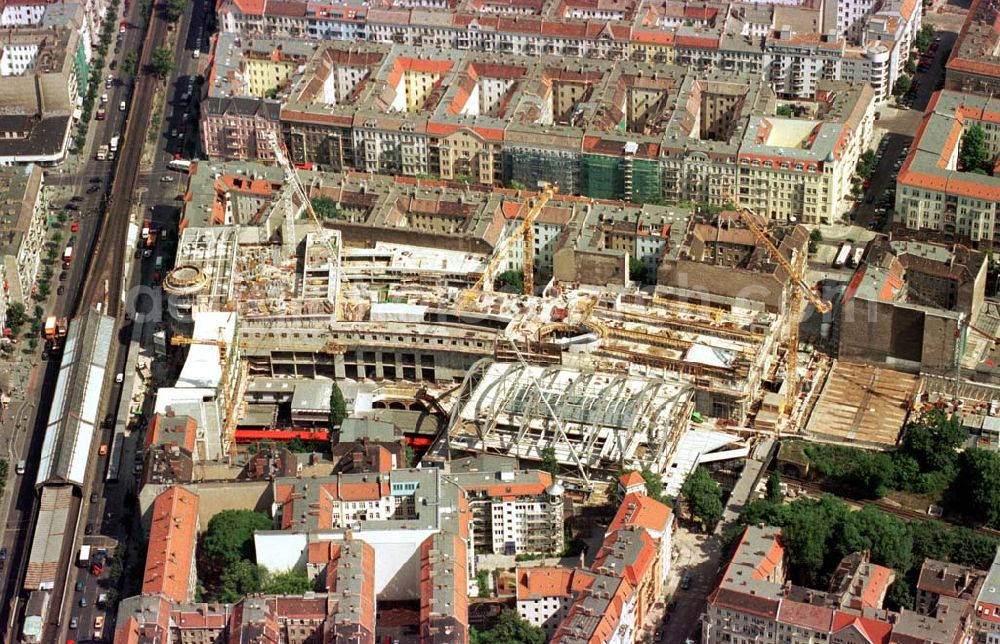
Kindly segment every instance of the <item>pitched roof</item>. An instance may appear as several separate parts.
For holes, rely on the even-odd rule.
[[[153,504],[152,519],[142,590],[145,595],[159,593],[175,602],[190,601],[190,591],[193,587],[191,576],[197,538],[199,496],[181,486],[173,486],[158,496]]]

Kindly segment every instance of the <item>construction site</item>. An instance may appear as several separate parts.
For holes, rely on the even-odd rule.
[[[705,219],[679,207],[644,206],[561,195],[555,185],[536,192],[453,188],[442,183],[293,171],[287,166],[280,184],[275,169],[208,163],[194,167],[191,182],[213,181],[212,205],[189,201],[174,268],[163,282],[174,309],[189,312],[196,324],[175,324],[171,344],[190,346],[178,385],[167,392],[181,405],[185,386],[212,403],[225,453],[242,426],[264,432],[289,415],[261,405],[262,391],[248,392],[248,382],[287,382],[308,392],[316,379],[339,383],[355,416],[383,409],[419,410],[440,417],[427,439],[430,460],[460,453],[505,453],[531,462],[551,447],[565,475],[586,485],[607,480],[624,467],[667,473],[683,442],[729,444],[710,432],[759,432],[754,419],[768,417],[767,427],[796,427],[788,412],[798,413],[798,367],[789,367],[787,309],[807,298],[815,306],[826,306],[796,276],[802,253],[800,235],[780,235],[774,239],[751,213],[731,213],[725,226],[740,226],[772,258],[745,265],[748,274],[758,265],[782,294],[773,304],[723,292],[694,292],[666,284],[644,288],[629,275],[639,263],[649,276],[690,253]],[[319,198],[350,214],[319,219],[312,208]],[[256,214],[236,224],[229,215],[204,217],[204,212],[250,211]],[[213,331],[214,315],[235,316],[236,328]],[[520,283],[505,283],[500,277],[515,272]],[[299,419],[323,410],[293,410]]]

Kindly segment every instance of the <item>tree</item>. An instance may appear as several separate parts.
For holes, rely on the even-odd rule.
[[[202,544],[201,550],[205,555],[229,564],[241,559],[253,559],[253,533],[257,530],[273,529],[273,521],[265,514],[248,510],[225,510],[211,517]]]
[[[167,0],[166,7],[166,16],[170,22],[177,22],[184,12],[186,8],[187,0]]]
[[[902,97],[909,91],[912,85],[912,79],[907,74],[900,74],[893,88],[893,95],[897,97]]]
[[[665,498],[663,494],[663,482],[661,476],[648,469],[644,468],[640,473],[644,480],[645,484],[646,494],[651,498],[665,504],[670,505],[670,499]]]
[[[910,58],[906,63],[904,68],[907,74],[912,75],[917,74],[918,68],[916,61]]]
[[[723,509],[721,488],[711,477],[707,469],[699,465],[686,479],[681,489],[682,494],[692,515],[701,522],[706,532],[710,532],[722,517]]]
[[[902,608],[909,610],[913,610],[914,600],[909,581],[903,578],[897,578],[889,588],[886,596],[885,603],[887,608],[894,611],[898,611]]]
[[[926,52],[932,43],[935,37],[935,30],[933,26],[925,23],[921,28],[914,39],[914,45],[921,53]]]
[[[340,426],[347,417],[347,413],[346,402],[342,392],[335,381],[332,387],[330,403],[330,430],[332,431],[340,427]]]
[[[649,274],[650,272],[644,262],[638,258],[632,257],[629,261],[629,274],[632,280],[642,285],[648,285],[655,282],[655,275],[651,278]]]
[[[485,569],[480,568],[477,572],[477,577],[476,575],[477,583],[478,597],[482,598],[486,598],[490,596],[489,572]]]
[[[470,643],[475,644],[545,644],[546,638],[544,630],[521,618],[517,612],[511,609],[504,609],[501,613],[497,624],[484,632],[474,628],[470,632]]]
[[[497,290],[508,289],[516,291],[518,293],[523,293],[524,285],[523,275],[521,271],[513,270],[508,270],[500,274],[497,278],[495,287]]]
[[[321,196],[310,198],[310,203],[317,217],[325,219],[336,219],[340,218],[340,214],[339,203],[335,200],[329,197]]]
[[[12,302],[7,309],[7,326],[12,329],[18,329],[25,323],[25,307],[23,303],[19,302]]]
[[[772,503],[781,503],[784,498],[781,488],[780,477],[776,471],[775,471],[770,474],[767,483],[765,499]]]
[[[235,603],[247,595],[260,592],[262,589],[265,576],[263,568],[250,561],[240,560],[229,564],[222,572],[218,590],[213,596],[216,601],[228,603]]]
[[[978,169],[987,169],[990,157],[990,153],[985,141],[985,132],[979,124],[974,124],[963,131],[959,153],[959,165],[962,170],[972,172]]]
[[[549,445],[541,450],[541,462],[540,469],[551,474],[554,477],[558,476],[559,470],[559,465],[554,448]]]
[[[958,449],[967,439],[968,435],[958,419],[939,410],[933,410],[920,416],[917,420],[906,427],[902,440],[901,451],[916,460],[922,472],[942,471],[954,464]]]
[[[173,52],[169,47],[158,47],[153,51],[151,66],[151,71],[161,80],[167,78],[174,67]]]
[[[789,105],[782,105],[777,107],[776,112],[776,116],[787,117],[792,117],[793,115],[792,107]]]
[[[814,228],[810,233],[810,241],[819,242],[823,240],[823,236],[821,230],[818,228]]]
[[[267,594],[286,595],[301,595],[314,589],[314,585],[304,572],[288,571],[286,572],[266,575],[265,579],[262,585],[262,592]]]
[[[129,52],[124,58],[121,66],[121,70],[123,74],[130,77],[135,76],[138,66],[138,60],[135,52]]]
[[[857,175],[863,179],[868,179],[873,175],[879,160],[875,152],[871,150],[865,150],[860,156],[855,170]]]
[[[963,451],[958,458],[958,471],[950,494],[951,502],[950,506],[972,520],[983,523],[992,528],[1000,528],[1000,455],[981,449],[974,448]]]

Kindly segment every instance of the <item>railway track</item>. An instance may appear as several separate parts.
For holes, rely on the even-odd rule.
[[[842,497],[849,502],[859,505],[872,505],[885,512],[909,521],[931,521],[952,527],[964,527],[939,517],[893,504],[883,499],[875,499],[859,498],[847,495],[842,489],[827,486],[811,481],[806,481],[786,475],[780,475],[780,480],[788,485],[816,494],[831,494]],[[981,535],[1000,539],[1000,531],[985,527],[979,527],[971,529]]]
[[[142,72],[151,64],[154,50],[164,43],[167,32],[167,21],[164,14],[165,8],[162,2],[156,2],[153,6],[139,61],[139,70],[134,81],[122,139],[122,145],[113,176],[111,191],[100,227],[94,238],[93,246],[87,260],[84,285],[77,301],[75,316],[99,304],[103,305],[102,312],[117,317],[122,306],[123,269],[125,248],[133,198],[139,177],[139,166],[151,116],[155,92],[161,81],[154,76]]]

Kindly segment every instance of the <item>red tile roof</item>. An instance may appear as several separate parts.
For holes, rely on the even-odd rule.
[[[175,602],[190,601],[190,591],[193,586],[191,577],[197,539],[199,497],[181,486],[173,486],[158,496],[154,502],[152,510],[152,520],[142,587],[142,594],[161,594]]]
[[[615,516],[607,529],[608,534],[626,526],[637,526],[653,532],[663,532],[669,528],[672,514],[672,510],[667,506],[643,494],[631,493],[625,496]]]

